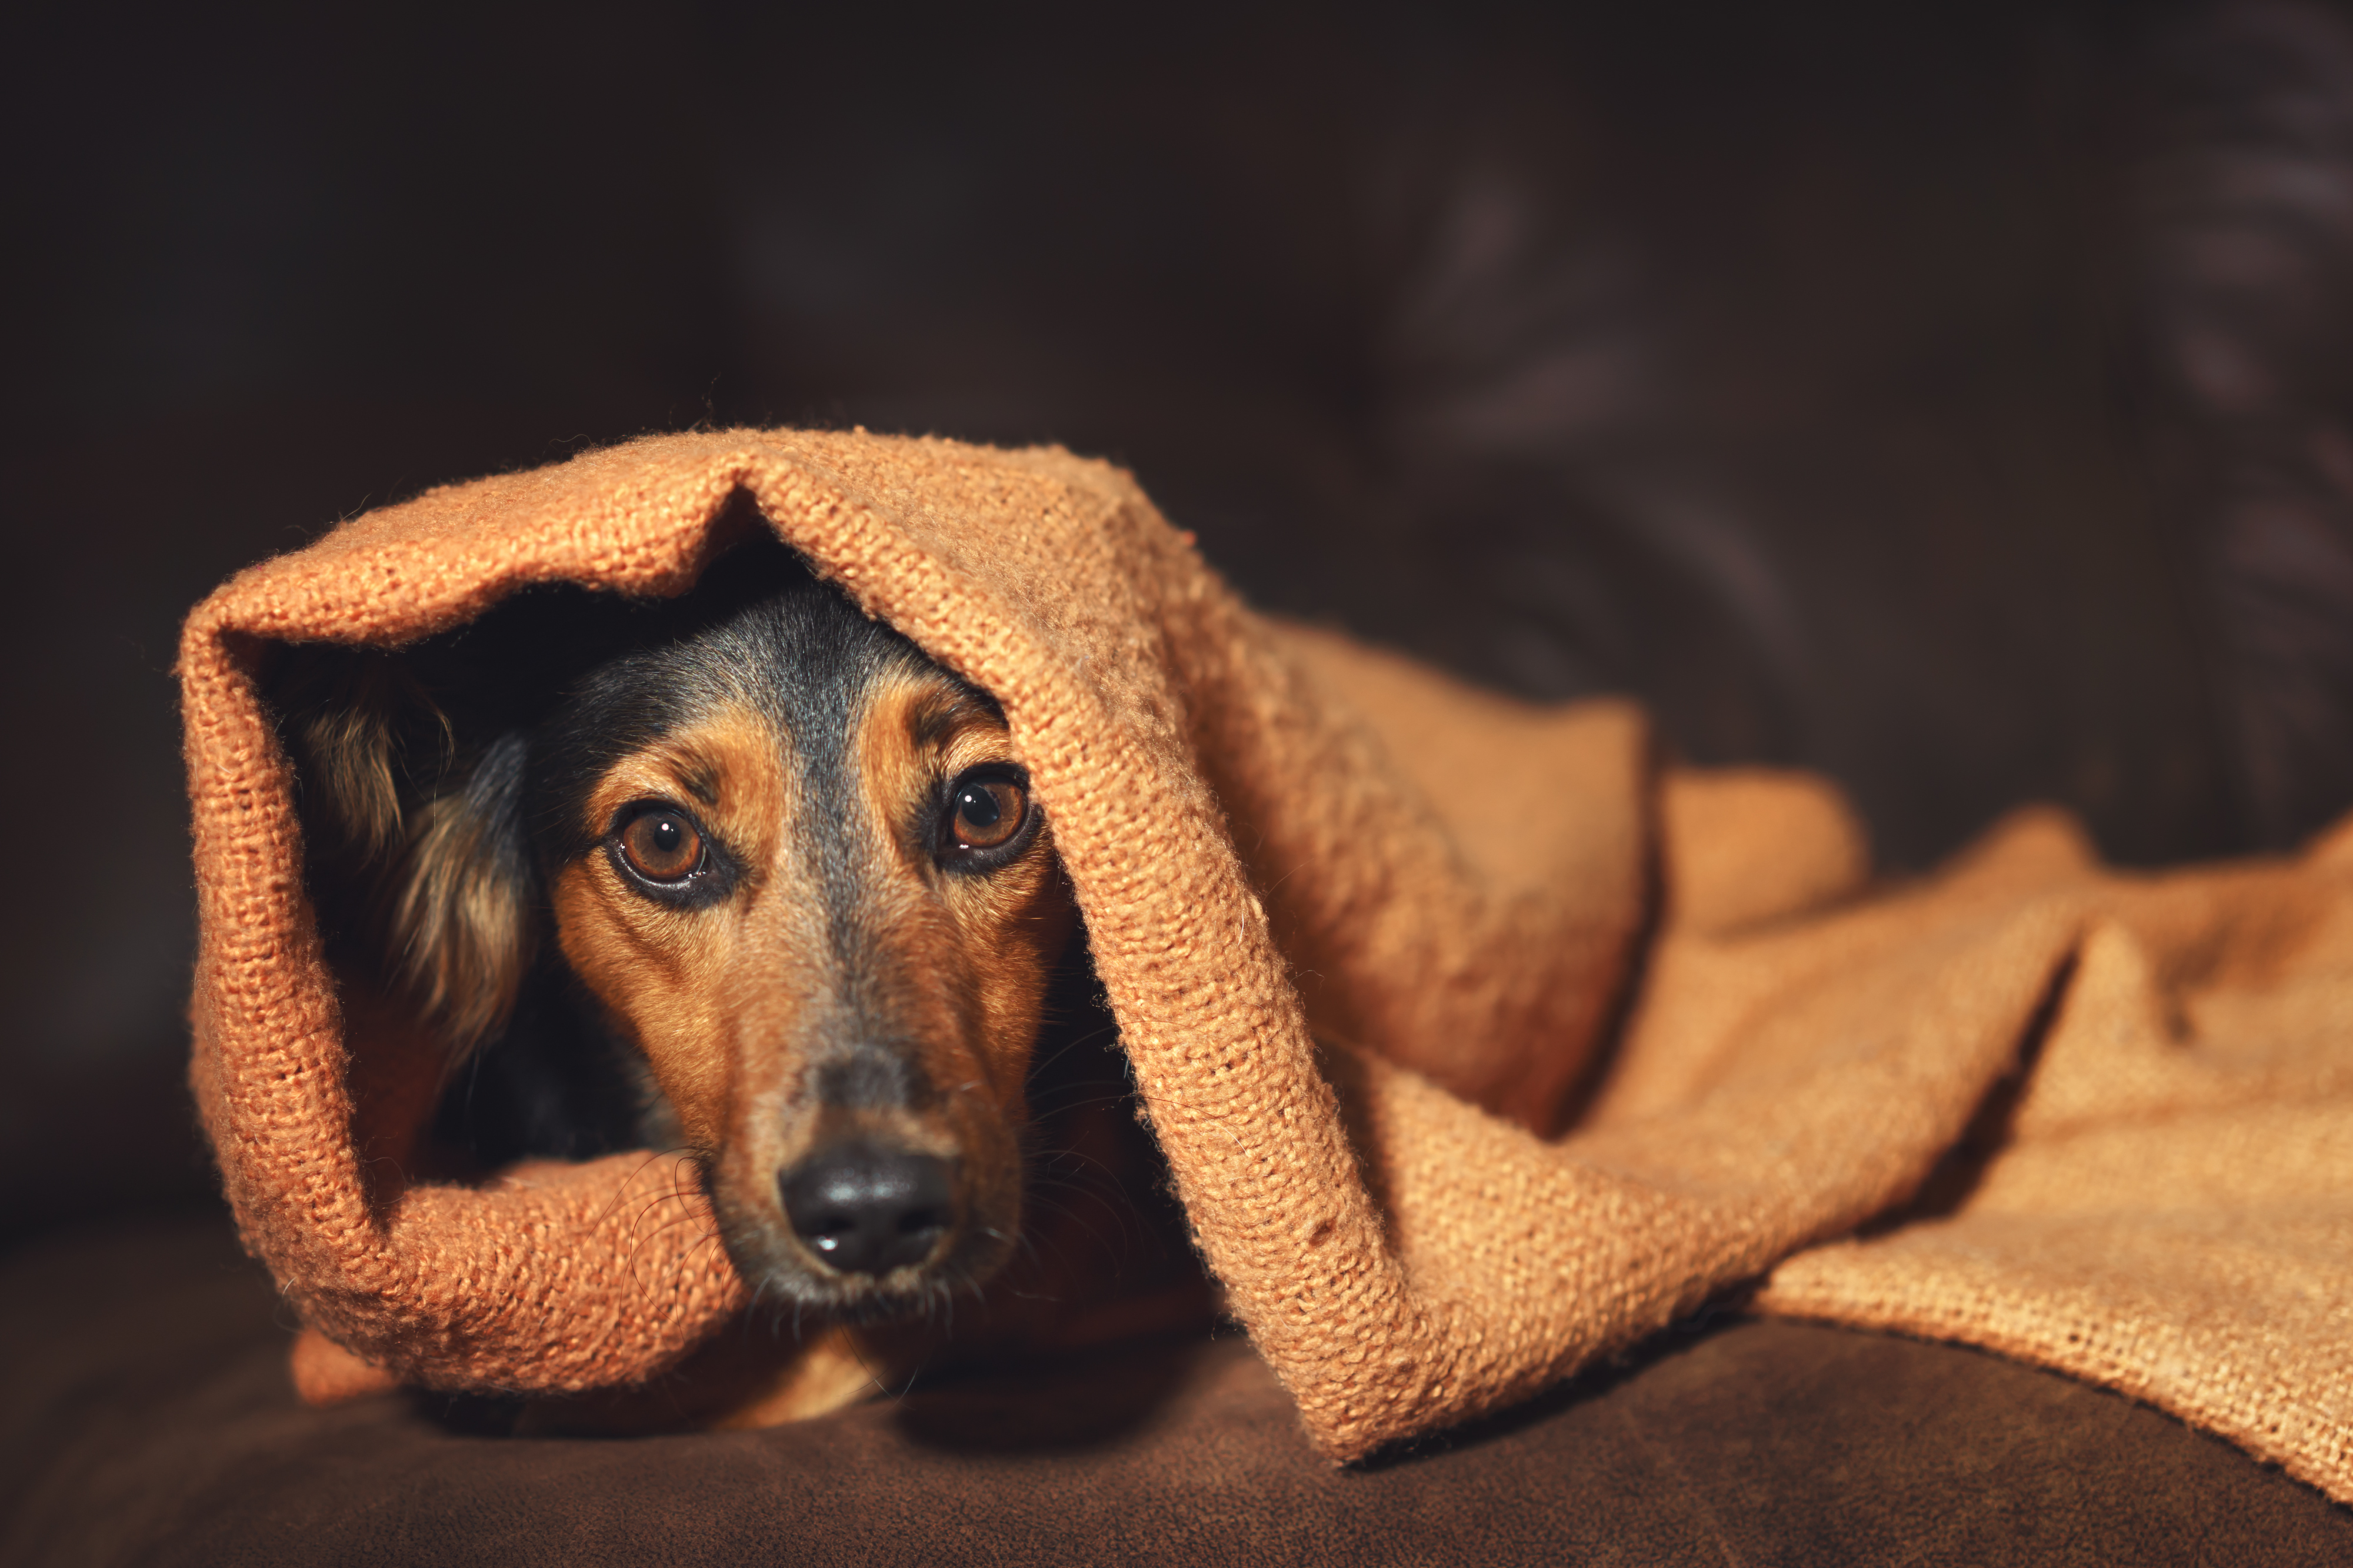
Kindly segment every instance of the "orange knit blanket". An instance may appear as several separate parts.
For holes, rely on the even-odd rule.
[[[696,1200],[686,1167],[641,1154],[515,1169],[491,1184],[377,1190],[353,1131],[355,1087],[420,1079],[434,1065],[391,1040],[355,1048],[305,900],[292,777],[256,687],[272,644],[322,640],[394,646],[461,624],[522,585],[557,579],[660,595],[693,583],[738,492],[824,574],[1001,702],[1066,866],[1146,1112],[1229,1304],[1295,1398],[1310,1438],[1337,1459],[1512,1402],[1743,1284],[1758,1310],[1967,1341],[2139,1395],[2353,1501],[2353,828],[2295,858],[2143,877],[2102,870],[2066,818],[2028,812],[1925,882],[1873,888],[1858,829],[1834,791],[1803,776],[1656,769],[1638,712],[1618,703],[1530,708],[1244,608],[1120,470],[1066,455],[849,434],[730,431],[646,439],[542,470],[435,490],[239,574],[189,616],[180,659],[202,920],[192,1079],[243,1234],[314,1331],[405,1380],[440,1388],[576,1389],[640,1380],[671,1364],[743,1303],[725,1256],[675,1215]]]

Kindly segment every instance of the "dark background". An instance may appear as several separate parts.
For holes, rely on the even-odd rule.
[[[178,617],[230,570],[427,485],[696,423],[849,425],[1070,447],[1122,459],[1246,591],[1535,697],[1637,691],[1686,757],[1821,767],[1852,789],[1891,867],[1925,867],[2018,801],[2055,799],[2084,814],[2108,855],[2137,864],[2294,845],[2353,800],[2353,25],[2325,5],[1982,4],[1139,12],[1111,27],[1092,10],[698,6],[140,16],[48,5],[12,23],[0,76],[8,143],[4,796],[16,895],[0,902],[9,1025],[0,1035],[0,1237],[211,1192],[180,1080],[191,906],[171,666]]]

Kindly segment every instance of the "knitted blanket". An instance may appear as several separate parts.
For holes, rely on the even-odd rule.
[[[1528,707],[1243,606],[1120,470],[1065,454],[848,434],[729,431],[644,439],[545,469],[433,490],[237,575],[191,613],[180,657],[201,913],[192,1080],[242,1233],[314,1332],[305,1387],[322,1397],[355,1365],[436,1389],[578,1390],[642,1380],[678,1362],[745,1300],[723,1253],[677,1215],[698,1202],[691,1166],[641,1152],[576,1164],[533,1163],[476,1186],[379,1184],[355,1131],[355,1113],[425,1115],[434,1061],[343,1010],[305,894],[294,783],[258,686],[275,644],[401,644],[461,625],[525,584],[564,580],[639,595],[683,592],[750,505],[818,571],[1000,702],[1065,864],[1138,1092],[1208,1265],[1320,1449],[1340,1460],[1515,1401],[1736,1289],[1758,1310],[1968,1342],[2134,1394],[2353,1501],[2353,826],[2295,858],[2147,877],[2104,870],[2064,816],[2022,813],[1936,877],[1874,887],[1858,826],[1830,786],[1799,775],[1657,767],[1638,711],[1618,703]]]

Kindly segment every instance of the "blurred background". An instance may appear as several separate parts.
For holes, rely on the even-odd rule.
[[[181,1080],[192,910],[171,663],[179,616],[229,571],[427,486],[693,424],[839,424],[1072,447],[1124,462],[1246,593],[1535,698],[1636,692],[1684,757],[1822,768],[1855,794],[1889,867],[1922,868],[2022,800],[2079,811],[2110,857],[2136,865],[2292,846],[2353,803],[2353,24],[2325,4],[2015,4],[1136,10],[668,5],[128,12],[36,4],[8,26],[5,456],[5,807],[26,849],[0,917],[10,1022],[0,1037],[0,1237],[212,1197]]]

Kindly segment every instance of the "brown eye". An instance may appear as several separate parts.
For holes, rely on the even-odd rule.
[[[702,861],[702,839],[693,821],[682,812],[658,807],[640,812],[621,828],[617,837],[620,853],[631,869],[647,879],[659,882],[680,881],[693,873]]]
[[[1002,847],[1015,837],[1026,820],[1028,806],[1026,791],[1020,784],[999,777],[961,780],[952,788],[945,836],[949,850],[987,850]]]

